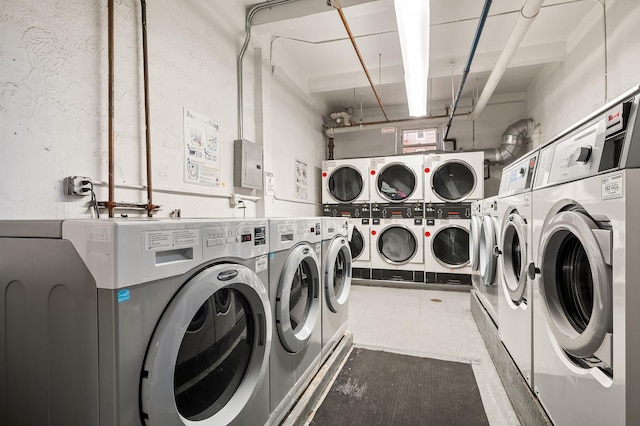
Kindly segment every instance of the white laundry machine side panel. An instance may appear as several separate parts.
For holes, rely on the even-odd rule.
[[[636,217],[640,204],[637,186],[640,182],[640,171],[636,169],[609,173],[561,185],[541,189],[533,192],[533,245],[535,265],[540,271],[534,279],[534,389],[550,417],[557,424],[609,424],[613,425],[636,424],[640,419],[638,404],[640,370],[637,365],[640,348],[637,342],[637,326],[640,316],[632,298],[637,301],[640,296],[637,286],[629,285],[640,272],[637,257],[639,247],[640,230],[632,218]],[[567,227],[571,235],[577,235],[581,244],[587,244],[582,258],[588,260],[591,276],[585,275],[593,285],[593,308],[589,313],[589,323],[608,322],[603,313],[611,309],[611,325],[604,325],[605,337],[594,355],[603,361],[603,368],[579,362],[567,354],[566,340],[558,337],[558,324],[563,320],[551,306],[554,297],[548,276],[552,268],[560,267],[565,260],[565,253],[544,258],[544,248],[553,255],[553,242],[554,228],[568,212],[573,219],[584,213],[601,229],[591,235],[598,239],[593,248],[588,245],[590,231],[573,234],[578,228]],[[586,330],[581,333],[572,333],[577,344],[588,334]],[[608,303],[605,288],[610,290]],[[610,287],[605,283],[610,279]]]
[[[455,153],[432,154],[425,156],[425,162],[423,167],[424,187],[424,202],[458,202],[484,199],[484,154],[480,152],[461,152]]]
[[[372,158],[370,166],[370,199],[372,203],[401,203],[422,202],[423,198],[424,173],[423,169],[424,159],[424,155],[405,155],[390,157],[386,157]]]

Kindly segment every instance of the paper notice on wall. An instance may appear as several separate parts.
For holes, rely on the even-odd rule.
[[[295,190],[296,192],[295,196],[299,199],[308,199],[308,166],[306,162],[297,158],[296,157],[295,172],[296,186]]]
[[[219,124],[190,109],[184,107],[184,145],[185,149],[184,164],[184,182],[187,183],[215,187],[220,187],[220,155],[219,132]]]
[[[273,172],[265,172],[265,184],[264,195],[267,196],[275,196],[275,177]]]

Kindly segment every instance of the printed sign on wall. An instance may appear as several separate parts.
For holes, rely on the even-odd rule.
[[[306,162],[297,158],[295,166],[296,168],[295,173],[296,185],[295,189],[296,193],[295,194],[296,198],[303,199],[308,199],[308,166]]]
[[[218,137],[219,133],[219,124],[190,109],[184,107],[184,146],[185,150],[184,163],[184,182],[186,183],[216,187],[220,187],[220,146]]]

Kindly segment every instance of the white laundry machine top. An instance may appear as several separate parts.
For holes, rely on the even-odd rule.
[[[526,192],[532,190],[539,152],[540,151],[536,150],[525,155],[513,163],[503,169],[499,190],[499,197],[502,198],[509,196]]]
[[[386,157],[371,158],[370,171],[370,198],[372,203],[398,203],[422,201],[423,197],[423,173],[424,155],[405,155]]]
[[[275,252],[288,249],[301,242],[314,243],[321,242],[322,238],[321,217],[307,217],[305,218],[269,218],[269,225],[270,245],[269,252]]]
[[[323,161],[322,166],[322,200],[323,204],[360,203],[367,203],[370,197],[369,188],[369,176],[370,158],[356,158],[354,159],[328,160]]]
[[[348,219],[346,218],[334,217],[321,217],[321,230],[322,240],[330,240],[339,235],[344,236],[348,236],[349,232]]]
[[[425,156],[424,169],[424,198],[426,202],[458,202],[468,200],[476,200],[484,198],[484,152],[453,152],[451,153],[430,154]]]
[[[534,185],[535,189],[577,180],[619,169],[640,168],[640,135],[633,131],[638,121],[637,111],[640,97],[640,86],[636,86],[553,138],[550,143],[541,148]],[[603,188],[603,191],[614,191],[621,189],[615,187]]]
[[[71,241],[96,280],[97,287],[111,289],[127,287],[183,273],[207,260],[231,257],[243,259],[255,258],[262,263],[257,267],[258,272],[267,269],[269,244],[267,233],[268,223],[266,219],[218,219],[214,220],[202,219],[101,219],[99,220],[63,220],[62,225],[62,238]]]

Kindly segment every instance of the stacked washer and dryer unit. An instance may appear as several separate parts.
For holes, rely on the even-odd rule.
[[[473,249],[470,245],[470,232],[472,213],[471,202],[482,199],[484,195],[484,152],[462,152],[426,155],[424,166],[424,199],[425,203],[424,256],[426,282],[471,284],[471,275],[472,271],[470,259]]]
[[[640,423],[640,344],[638,338],[640,288],[635,281],[640,274],[640,228],[638,224],[640,172],[640,87],[636,87],[571,127],[541,149],[532,197],[533,213],[533,261],[528,270],[534,282],[533,319],[534,330],[533,381],[536,394],[553,422],[558,425],[589,424],[628,425]]]
[[[333,160],[327,160],[322,162],[322,191],[323,217],[341,217],[347,219],[349,228],[349,243],[353,259],[352,272],[354,278],[367,279],[371,278],[371,249],[369,236],[371,231],[370,200],[370,188],[369,181],[371,159],[367,158],[355,158],[357,159]]]
[[[371,159],[370,183],[371,215],[371,236],[370,243],[372,248],[371,277],[376,280],[396,280],[415,282],[424,282],[423,219],[424,215],[423,190],[423,173],[424,156],[420,154],[375,158]]]
[[[109,219],[102,220],[0,221],[0,302],[3,312],[0,339],[2,389],[0,393],[0,424],[133,425],[222,424],[245,425],[266,424],[269,420],[269,358],[273,334],[268,291],[268,220],[159,220]]]

